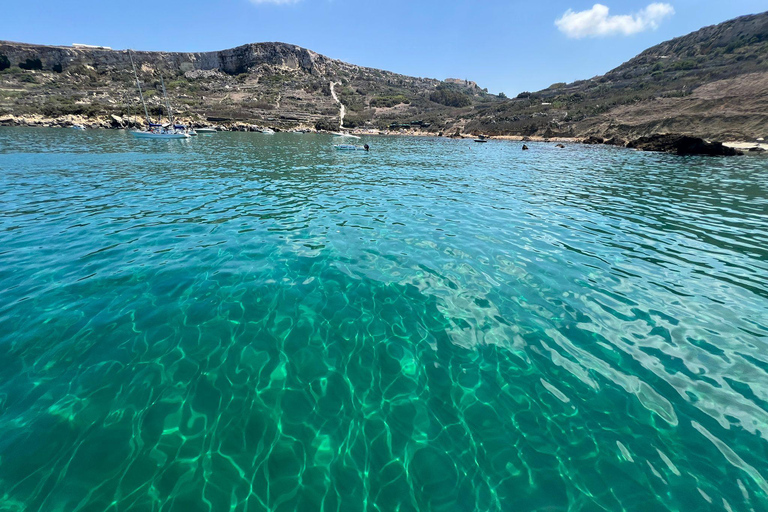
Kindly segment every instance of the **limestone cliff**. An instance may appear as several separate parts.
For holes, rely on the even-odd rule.
[[[338,121],[339,106],[330,93],[330,83],[339,83],[336,92],[347,111],[344,124],[349,127],[398,128],[414,126],[439,131],[459,117],[470,113],[476,105],[501,100],[477,88],[361,67],[335,60],[297,46],[283,43],[256,43],[221,51],[192,53],[132,52],[153,116],[161,116],[163,107],[161,88],[164,81],[176,113],[187,120],[228,124],[253,123],[282,128],[297,126],[320,126],[333,128]],[[94,48],[47,46],[0,41],[0,63],[7,62],[0,76],[0,115],[62,117],[70,115],[101,119],[109,125],[113,116],[128,117],[139,113],[139,103],[128,51]],[[459,109],[429,99],[435,90],[447,87],[468,99]]]

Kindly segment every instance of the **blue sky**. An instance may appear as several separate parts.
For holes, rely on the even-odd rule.
[[[296,44],[351,63],[385,69],[409,75],[443,79],[449,77],[470,79],[494,93],[516,94],[525,90],[538,90],[556,82],[588,78],[608,71],[650,46],[727,19],[767,10],[766,0],[621,0],[541,0],[536,2],[509,0],[174,0],[128,2],[108,0],[4,0],[0,22],[0,39],[45,44],[84,43],[143,50],[204,51],[228,48],[249,42],[278,41]]]

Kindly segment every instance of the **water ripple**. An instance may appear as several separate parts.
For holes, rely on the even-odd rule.
[[[0,483],[0,510],[292,511],[297,510],[764,510],[768,503],[768,160],[685,158],[600,147],[555,149],[549,144],[488,143],[402,138],[370,138],[371,153],[334,153],[329,137],[310,135],[219,134],[190,141],[138,141],[121,132],[0,128]]]

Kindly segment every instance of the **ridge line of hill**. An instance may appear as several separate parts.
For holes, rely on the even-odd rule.
[[[278,128],[338,129],[339,108],[330,91],[332,81],[340,84],[335,91],[346,108],[345,127],[452,134],[459,133],[539,137],[597,137],[625,139],[661,133],[678,133],[713,139],[748,140],[768,135],[768,12],[736,18],[656,45],[601,76],[569,83],[557,83],[543,90],[509,98],[489,94],[471,81],[418,78],[343,62],[289,43],[250,43],[229,49],[205,52],[133,52],[152,116],[162,116],[161,77],[166,81],[171,102],[179,117],[193,123],[240,127],[255,124]],[[125,126],[140,123],[137,93],[126,50],[85,47],[51,46],[0,41],[0,124],[65,124],[77,118],[101,126]]]

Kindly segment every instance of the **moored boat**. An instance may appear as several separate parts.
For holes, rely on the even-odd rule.
[[[170,127],[159,123],[152,123],[150,119],[138,76],[130,49],[128,52],[132,66],[133,71],[148,125],[148,130],[141,130],[131,131],[131,135],[136,138],[147,139],[185,139],[190,137],[184,125],[175,125],[173,121],[173,115],[165,88],[164,81],[161,74],[161,81],[170,123]]]
[[[163,126],[162,124],[149,122],[149,128],[146,130],[137,130],[129,132],[136,138],[153,139],[180,139],[189,138],[189,135],[182,131],[178,131],[171,127]]]
[[[134,137],[138,138],[151,139],[183,139],[190,138],[190,135],[185,133],[168,132],[162,131],[155,132],[153,131],[132,131],[131,133]]]
[[[185,133],[190,136],[196,136],[197,132],[191,127],[187,127],[186,125],[176,124],[175,124],[173,128],[174,128],[174,132],[181,133]]]

